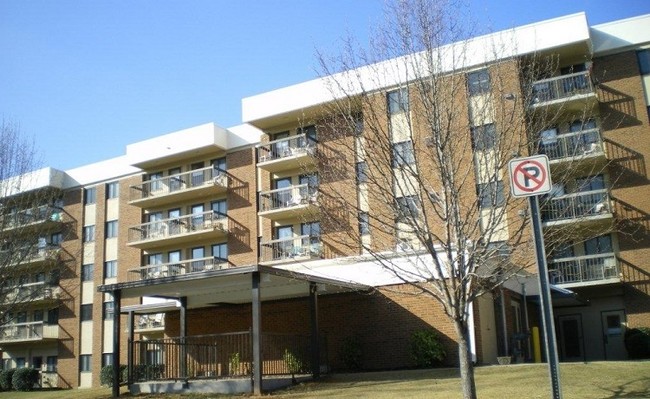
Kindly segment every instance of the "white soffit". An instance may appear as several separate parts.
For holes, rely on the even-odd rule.
[[[650,14],[645,15],[593,26],[591,29],[594,53],[597,56],[623,51],[627,49],[650,43]]]

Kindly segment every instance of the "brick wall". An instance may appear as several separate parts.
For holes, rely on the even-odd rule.
[[[241,266],[255,264],[258,256],[257,251],[257,199],[255,182],[256,178],[256,169],[254,160],[255,152],[254,148],[247,148],[227,154],[227,162],[230,184],[227,196],[230,233],[228,237],[229,262],[235,266]]]
[[[617,220],[619,259],[625,283],[624,296],[629,327],[650,326],[650,248],[650,227],[648,216],[650,209],[650,185],[648,178],[647,162],[650,156],[650,130],[643,89],[635,51],[594,59],[594,75],[599,83],[598,91],[603,131],[607,154],[610,160],[609,171],[613,187],[611,193]]]

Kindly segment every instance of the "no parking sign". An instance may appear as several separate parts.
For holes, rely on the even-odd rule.
[[[537,155],[530,157],[513,159],[509,163],[509,171],[511,186],[511,192],[514,197],[524,197],[543,194],[550,192],[552,188],[548,157],[545,155]]]

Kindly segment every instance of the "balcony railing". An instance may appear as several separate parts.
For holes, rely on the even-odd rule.
[[[31,245],[10,249],[0,251],[0,265],[11,265],[30,264],[43,261],[56,259],[61,249],[59,245],[55,244],[47,244],[44,246],[39,246],[35,244]]]
[[[134,330],[136,332],[146,330],[163,330],[165,326],[165,313],[159,313],[157,314],[144,314],[139,316],[135,325]]]
[[[43,281],[38,282],[21,284],[7,290],[5,296],[2,300],[2,303],[9,303],[30,302],[54,299],[58,298],[59,292],[59,288],[51,283]]]
[[[157,179],[153,179],[130,187],[130,201],[136,201],[154,197],[159,197],[182,192],[196,188],[210,185],[227,188],[228,182],[228,177],[225,171],[211,166],[194,170],[178,174],[167,176]]]
[[[619,271],[617,259],[612,252],[607,254],[601,254],[549,260],[548,265],[551,283],[556,284],[569,284],[595,282],[619,278]]]
[[[316,142],[305,134],[296,135],[272,141],[258,146],[258,157],[257,162],[261,163],[304,154],[313,154],[315,148]]]
[[[548,222],[611,214],[610,197],[606,189],[575,193],[561,196],[547,198],[543,200],[541,208],[542,220]]]
[[[191,214],[176,218],[165,219],[146,223],[129,228],[129,243],[153,240],[160,240],[200,232],[215,230],[223,232],[227,232],[227,216],[213,211],[207,211],[201,213]]]
[[[532,84],[532,92],[531,105],[536,106],[557,100],[567,99],[577,95],[594,93],[594,88],[588,71],[584,71],[537,81]]]
[[[315,258],[320,258],[322,253],[321,241],[319,236],[304,235],[292,238],[277,239],[261,243],[261,262],[268,262],[279,261],[300,260]]]
[[[550,160],[555,160],[582,157],[600,155],[604,153],[599,129],[591,129],[583,131],[560,135],[554,137],[550,139],[541,138],[540,143],[540,153],[546,154]]]
[[[25,341],[29,340],[31,341],[45,339],[49,338],[54,339],[58,337],[58,325],[47,325],[42,321],[38,321],[36,322],[31,322],[10,324],[0,327],[0,342]]]
[[[7,230],[47,222],[61,222],[63,219],[63,211],[61,208],[51,205],[44,205],[37,207],[23,210],[6,214],[2,218],[0,228]]]
[[[203,258],[192,259],[176,262],[162,264],[148,265],[128,270],[128,281],[136,281],[145,280],[203,272],[228,268],[229,264],[223,259],[214,257],[207,257]]]
[[[307,184],[299,184],[301,185],[267,191],[260,193],[260,212],[282,209],[315,203],[317,200],[318,192],[318,188],[319,187]]]

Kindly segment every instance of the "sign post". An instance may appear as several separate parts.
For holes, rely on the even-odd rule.
[[[559,364],[549,281],[539,208],[538,195],[550,192],[552,188],[548,159],[546,155],[539,155],[530,157],[514,159],[509,162],[509,171],[511,186],[511,192],[514,197],[528,197],[531,213],[531,219],[538,267],[540,299],[546,351],[552,390],[552,398],[557,399],[562,398],[559,374]]]

